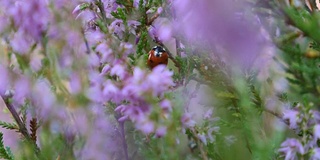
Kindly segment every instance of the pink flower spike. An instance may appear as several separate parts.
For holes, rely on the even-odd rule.
[[[157,13],[160,14],[162,13],[163,9],[164,8],[160,7],[157,9]]]
[[[153,122],[149,121],[145,121],[147,122],[143,122],[142,124],[137,124],[137,128],[138,128],[145,134],[149,134],[153,132],[155,127]]]
[[[167,127],[163,126],[159,126],[161,127],[158,127],[156,131],[156,135],[158,138],[162,137],[166,134],[167,130]]]
[[[123,122],[129,119],[129,117],[128,116],[124,116],[118,119],[119,122]]]
[[[76,6],[72,12],[73,15],[78,15],[81,11],[81,5],[83,4],[80,4]]]
[[[316,139],[320,139],[320,124],[318,124],[314,126],[314,138]]]
[[[171,112],[172,111],[172,107],[171,104],[169,100],[166,99],[160,102],[160,106],[163,110],[167,112]]]

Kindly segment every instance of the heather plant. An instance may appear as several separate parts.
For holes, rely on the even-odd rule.
[[[226,0],[221,1],[215,0],[194,1],[190,0],[85,0],[81,1],[55,0],[0,0],[0,95],[2,100],[0,104],[0,159],[54,159],[58,160],[73,159],[85,160],[126,159],[222,159],[320,159],[319,74],[320,41],[319,24],[319,1],[303,0],[244,0],[240,1]],[[168,55],[169,61],[167,65],[160,64],[151,69],[147,66],[151,51],[154,46],[161,46]]]

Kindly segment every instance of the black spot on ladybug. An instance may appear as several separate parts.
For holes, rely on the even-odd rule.
[[[165,52],[165,49],[163,47],[159,46],[155,46],[154,48],[153,46],[153,50],[159,53],[160,52]]]
[[[153,63],[152,59],[151,61],[150,59],[150,63]]]
[[[156,52],[155,56],[157,57],[161,57],[161,54],[163,53]]]

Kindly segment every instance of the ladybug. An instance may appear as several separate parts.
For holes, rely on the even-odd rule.
[[[156,46],[150,51],[149,52],[149,57],[148,55],[147,65],[148,65],[150,69],[152,69],[158,65],[162,64],[167,65],[168,63],[168,56],[169,58],[168,54],[164,48],[160,46]]]

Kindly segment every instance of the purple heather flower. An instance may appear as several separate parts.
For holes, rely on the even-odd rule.
[[[152,7],[146,11],[146,14],[150,14],[155,13],[155,12],[157,8],[156,7]]]
[[[220,12],[222,13],[227,12],[230,7],[224,6],[221,5],[228,2],[207,1],[202,1],[198,3],[194,3],[193,1],[189,0],[175,0],[173,3],[173,9],[175,13],[177,21],[179,22],[174,26],[176,26],[178,30],[182,30],[186,36],[191,38],[192,37],[196,38],[197,37],[207,38],[212,35],[205,35],[208,34],[215,34],[211,31],[217,29],[217,27],[213,25],[217,23],[218,21],[218,17],[224,18],[224,14],[216,14]],[[199,26],[198,24],[203,24]]]
[[[92,46],[93,46],[103,41],[105,36],[100,30],[94,30],[96,31],[91,31],[85,32],[85,36],[88,41],[89,45]]]
[[[300,120],[299,116],[299,112],[294,110],[285,110],[283,113],[283,119],[287,120],[286,119],[290,120],[289,121],[290,127],[292,129],[296,129],[298,127],[297,124]]]
[[[159,18],[154,21],[152,26],[149,27],[148,32],[151,38],[155,40],[158,40],[162,42],[166,42],[170,40],[172,37],[172,29],[171,25],[168,20],[164,19],[159,19]]]
[[[8,27],[10,22],[8,17],[1,15],[0,16],[0,33],[2,33],[5,29],[6,28]]]
[[[101,43],[96,47],[95,51],[100,53],[101,55],[100,63],[105,63],[110,62],[114,59],[112,53],[113,52],[111,48],[105,43]]]
[[[15,82],[14,87],[15,92],[13,96],[13,99],[19,106],[24,104],[24,100],[26,99],[29,94],[30,90],[30,82],[28,78],[26,77],[21,77]]]
[[[88,5],[86,3],[82,3],[82,4],[77,5],[72,12],[72,14],[78,16],[82,10],[81,10],[84,5]]]
[[[123,80],[127,74],[125,66],[124,66],[120,64],[116,64],[115,67],[114,65],[110,72],[110,75],[115,76],[117,76],[121,79],[119,80]]]
[[[134,0],[133,2],[133,6],[136,8],[140,7],[139,6],[139,4],[140,0]],[[143,7],[146,3],[146,0],[143,0]]]
[[[145,134],[149,134],[153,132],[154,132],[155,127],[153,122],[149,121],[144,121],[146,122],[138,123],[136,124],[136,128],[140,130]]]
[[[106,64],[102,69],[101,73],[99,74],[103,76],[104,75],[106,75],[109,71],[110,73],[111,67],[109,64]]]
[[[52,92],[50,83],[46,80],[38,80],[34,85],[32,93],[32,101],[31,103],[36,106],[36,111],[38,116],[45,119],[46,117],[47,119],[49,114],[50,115],[52,111],[51,110],[53,109],[56,102],[56,98],[54,94]]]
[[[123,32],[125,31],[125,27],[122,20],[117,19],[115,20],[110,24],[109,29],[109,30],[121,38],[123,37]]]
[[[73,47],[77,45],[81,44],[83,39],[81,33],[75,31],[69,30],[64,32],[68,33],[64,35],[68,46],[71,47]]]
[[[173,25],[175,28],[176,33],[184,36],[200,48],[205,47],[214,50],[220,47],[222,49],[218,53],[230,62],[242,66],[246,68],[251,66],[264,46],[268,46],[267,39],[261,32],[263,27],[258,22],[256,18],[250,18],[241,14],[241,18],[236,18],[239,12],[248,12],[238,9],[241,8],[246,8],[249,6],[244,6],[245,4],[239,1],[235,2],[230,0],[218,1],[200,1],[196,3],[191,0],[174,0],[172,10],[175,14],[175,20]]]
[[[320,124],[316,124],[314,127],[314,138],[316,139],[320,139]]]
[[[8,14],[12,17],[16,26],[17,27],[23,30],[24,33],[31,36],[35,41],[39,41],[47,28],[51,16],[48,9],[47,5],[48,5],[46,1],[32,0],[27,1],[29,2],[21,1],[17,2],[13,7],[12,5],[8,11]]]
[[[119,6],[117,2],[116,4],[116,0],[103,0],[104,8],[106,13],[106,17],[108,18],[112,18],[114,17],[110,14],[113,12],[117,12],[118,7],[119,8],[123,8],[120,4]]]
[[[134,52],[133,47],[134,46],[130,43],[121,42],[120,45],[120,47],[119,47],[121,51],[119,52],[123,52],[123,55],[122,56],[126,57],[130,54]]]
[[[67,8],[68,10],[68,11],[73,9],[73,7],[77,5],[79,2],[75,1],[58,0],[55,0],[50,2],[54,4],[51,6],[53,6],[57,9],[63,9]],[[92,0],[84,0],[84,2],[90,2],[94,0]],[[70,13],[69,11],[68,13]]]
[[[127,22],[129,27],[130,27],[130,32],[135,35],[136,35],[136,30],[139,25],[141,25],[141,23],[137,21],[133,20],[130,20]]]
[[[85,25],[96,18],[96,17],[95,13],[89,10],[86,10],[82,11],[77,15],[75,19],[81,19],[83,24],[84,25]]]
[[[74,60],[73,56],[70,54],[71,50],[69,47],[64,47],[62,51],[61,56],[59,58],[59,63],[61,67],[66,68],[72,67],[70,66],[73,64]],[[87,61],[90,62],[90,60]]]
[[[38,56],[40,55],[35,54],[31,54],[30,57],[31,61],[30,62],[30,67],[34,72],[38,72],[42,67],[42,61],[41,63],[42,58],[40,57]]]
[[[140,40],[140,34],[136,36],[135,40],[135,44],[138,44]]]
[[[196,124],[196,123],[192,118],[192,114],[190,113],[185,113],[181,118],[182,125],[186,127],[186,128],[190,128],[195,126]]]
[[[127,116],[123,116],[119,118],[118,121],[119,122],[123,122],[129,120],[129,117]]]
[[[111,82],[113,81],[107,80],[104,84],[103,94],[105,98],[105,101],[109,101],[109,100],[116,103],[120,103],[121,101],[122,100],[123,100],[121,95],[120,94],[120,90],[116,85]]]
[[[104,97],[102,91],[103,76],[98,73],[94,71],[92,71],[89,73],[90,87],[88,89],[86,94],[88,98],[95,102],[102,102],[104,101]]]
[[[121,140],[117,131],[110,122],[110,121],[104,113],[103,110],[97,111],[98,112],[92,111],[93,116],[92,120],[90,120],[88,126],[87,124],[88,128],[86,131],[86,136],[85,134],[86,139],[85,143],[83,147],[80,151],[78,151],[76,155],[77,159],[111,159],[113,158],[111,157],[116,155],[119,159],[123,159],[121,153],[122,149],[121,151],[120,145]],[[95,106],[102,109],[104,107],[100,106]],[[87,119],[85,123],[88,123]]]
[[[215,134],[219,133],[220,127],[216,126],[211,128],[207,131],[208,140],[209,139],[211,144],[212,143],[214,142],[216,138],[214,134]]]
[[[135,67],[133,71],[133,78],[132,76],[133,83],[136,83],[137,84],[142,82],[145,76],[145,71],[139,68],[140,67]]]
[[[203,118],[206,119],[208,119],[212,118],[213,113],[213,109],[211,108],[207,111],[205,112],[207,113],[205,113]]]
[[[162,13],[163,9],[164,8],[160,7],[157,9],[157,13],[160,14]]]
[[[71,73],[70,80],[70,92],[73,94],[77,94],[81,92],[82,85],[81,82],[81,78],[78,74],[74,73],[72,75]]]
[[[158,34],[157,29],[153,26],[151,25],[148,29],[149,36],[153,39],[155,40],[155,38],[156,38]]]
[[[76,132],[74,128],[70,127],[65,127],[62,132],[63,132],[63,134],[65,138],[67,144],[70,145],[74,144],[75,142]]]
[[[167,130],[167,127],[165,126],[161,126],[157,128],[155,133],[157,137],[162,137],[166,134]]]
[[[88,57],[88,62],[89,66],[98,67],[100,66],[100,63],[98,55],[97,55],[93,53],[91,53]]]
[[[302,154],[304,154],[305,150],[304,152],[304,148],[303,146],[300,142],[300,141],[296,139],[291,138],[289,139],[288,139],[284,142],[281,144],[281,149],[280,147],[279,152],[284,153],[285,157],[285,160],[287,160],[296,159],[297,157],[297,153]]]
[[[207,141],[206,136],[204,133],[199,134],[201,133],[198,133],[197,136],[201,141],[204,145],[207,145]]]
[[[156,12],[158,13],[156,14],[161,14],[163,10],[163,8],[161,7],[157,8],[155,7],[151,7],[150,9],[146,11],[146,14],[152,14]]]
[[[135,67],[133,71],[133,76],[126,80],[126,84],[122,90],[123,97],[124,96],[129,97],[133,97],[137,98],[141,96],[145,91],[149,89],[149,83],[145,82],[146,83],[143,83],[145,78],[145,71],[144,71],[138,67]]]
[[[87,112],[89,111],[83,109],[77,108],[76,110],[71,110],[68,114],[72,116],[69,118],[73,118],[67,121],[71,123],[72,124],[68,124],[68,125],[71,129],[72,130],[76,131],[78,133],[82,136],[84,136],[88,130],[90,126],[89,125],[91,124],[87,124],[90,122],[89,117]]]
[[[98,85],[94,85],[90,87],[87,91],[86,96],[91,100],[94,102],[104,102],[104,97],[100,86]]]
[[[318,111],[313,111],[313,117],[315,121],[315,123],[316,123],[320,124],[320,112]]]
[[[4,66],[0,64],[0,76],[1,74],[0,83],[0,96],[5,94],[5,93],[8,88],[10,83],[9,83],[10,81],[9,74],[7,70]]]
[[[27,36],[25,32],[20,29],[13,35],[13,37],[10,42],[11,47],[12,45],[13,50],[20,54],[25,54],[29,51],[31,46],[33,42],[29,37],[30,36]]]
[[[95,51],[103,55],[105,53],[109,53],[108,49],[109,50],[110,50],[109,46],[105,43],[100,43],[96,46]]]
[[[173,81],[171,77],[173,74],[174,73],[166,69],[167,68],[163,65],[157,65],[152,71],[146,78],[144,82],[145,83],[151,87],[154,97],[168,90],[168,88],[174,85]]]
[[[312,150],[313,156],[312,154],[311,160],[319,160],[320,158],[320,148],[315,148]]]
[[[140,106],[129,105],[125,105],[124,112],[123,110],[124,115],[126,115],[134,122],[140,122],[145,121],[146,117],[146,115],[143,110]]]
[[[128,107],[128,105],[122,105],[124,104],[120,105],[117,107],[115,109],[116,112],[124,112]]]
[[[163,112],[167,112],[167,113],[172,111],[172,109],[171,102],[167,99],[162,100],[160,103],[160,107],[165,111]]]
[[[104,80],[102,75],[101,75],[96,71],[90,71],[89,76],[90,83],[93,85],[98,85],[102,84]]]

